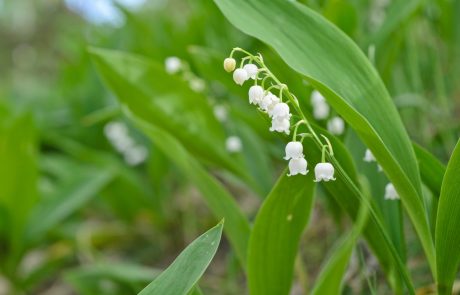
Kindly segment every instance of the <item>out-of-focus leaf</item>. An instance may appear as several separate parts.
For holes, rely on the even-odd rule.
[[[62,183],[58,184],[58,187],[51,196],[41,202],[33,211],[28,222],[26,237],[27,242],[35,242],[43,237],[51,229],[60,223],[67,217],[85,205],[93,198],[113,179],[114,173],[110,170],[93,167],[87,167],[73,163],[66,163],[63,158],[53,159],[60,165],[59,169],[65,169],[73,174],[67,177]]]
[[[172,163],[178,166],[183,172],[198,188],[201,192],[204,199],[210,209],[217,218],[225,218],[226,221],[225,232],[233,248],[243,267],[246,266],[247,247],[250,233],[249,223],[243,213],[227,190],[201,166],[199,162],[191,156],[185,148],[181,145],[179,141],[165,131],[137,118],[133,113],[128,113],[129,116],[136,124],[156,145],[164,154],[168,156]]]
[[[442,183],[441,192],[438,205],[437,220],[435,233],[437,268],[437,277],[438,291],[440,295],[451,294],[453,283],[458,272],[460,261],[460,204],[460,141],[455,148],[447,166],[446,172]]]
[[[2,215],[0,222],[5,222],[0,227],[6,232],[0,232],[0,236],[5,238],[8,244],[9,251],[7,257],[10,263],[9,267],[14,267],[24,246],[23,236],[28,216],[37,200],[37,159],[36,134],[33,122],[31,116],[27,115],[14,115],[10,113],[5,109],[4,114],[0,115],[0,211]]]
[[[196,239],[176,258],[174,262],[151,283],[138,294],[141,295],[155,295],[159,294],[166,295],[185,295],[192,289],[207,268],[215,254],[219,245],[223,227],[223,222],[220,223]]]
[[[289,66],[306,77],[308,81],[323,94],[336,111],[347,121],[373,153],[396,188],[416,230],[420,239],[433,274],[436,275],[436,267],[434,245],[422,196],[420,176],[411,143],[396,109],[380,77],[366,57],[351,39],[322,17],[302,4],[280,0],[267,1],[259,0],[250,1],[240,0],[215,0],[220,9],[233,25],[249,35],[256,37],[272,46]]]
[[[368,214],[368,209],[366,206],[362,206],[359,213],[356,221],[351,232],[342,238],[336,245],[332,251],[330,257],[322,268],[311,293],[312,295],[333,294],[341,294],[342,285],[347,266],[361,232],[365,226]]]
[[[310,172],[307,177],[299,176],[287,177],[287,170],[284,170],[278,181],[262,205],[256,217],[249,243],[248,256],[248,282],[250,294],[275,294],[279,295],[288,294],[291,287],[295,258],[297,253],[300,237],[309,219],[314,198],[313,194],[315,185]]]
[[[444,175],[447,168],[436,158],[430,153],[424,149],[420,146],[414,143],[413,145],[417,158],[419,164],[422,181],[426,184],[433,194],[434,198],[439,198]]]

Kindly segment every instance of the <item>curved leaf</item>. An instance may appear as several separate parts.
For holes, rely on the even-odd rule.
[[[206,269],[214,256],[217,250],[220,240],[223,227],[223,222],[220,223],[196,239],[176,258],[174,262],[151,283],[137,295],[184,295],[191,291],[194,286]]]
[[[267,1],[259,0],[248,1],[242,0],[214,0],[227,18],[238,28],[249,35],[254,36],[271,45],[280,55],[289,66],[306,77],[312,85],[320,91],[337,111],[357,132],[362,140],[371,150],[396,188],[420,238],[433,273],[435,268],[434,246],[422,197],[420,176],[411,143],[400,118],[383,83],[373,67],[358,47],[342,32],[318,14],[299,3],[280,0]]]
[[[460,260],[460,203],[460,140],[456,146],[450,160],[442,183],[441,192],[438,205],[436,229],[435,233],[436,249],[438,288],[439,295],[447,294],[451,294],[454,281],[459,268]]]
[[[446,168],[441,162],[430,153],[424,149],[420,146],[414,143],[413,146],[416,154],[420,169],[421,177],[423,182],[431,191],[436,198],[439,198],[441,190],[442,183]]]
[[[309,219],[313,202],[314,184],[311,171],[306,177],[298,176],[287,177],[285,170],[275,186],[263,203],[256,217],[249,243],[248,254],[248,282],[250,294],[277,295],[288,294],[291,287],[294,264],[300,237]]]

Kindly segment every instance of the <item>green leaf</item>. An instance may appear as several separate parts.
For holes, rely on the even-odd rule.
[[[220,241],[223,227],[223,222],[220,223],[199,237],[190,244],[174,261],[165,271],[160,274],[157,278],[138,294],[141,295],[155,295],[159,294],[166,295],[185,295],[192,289],[204,272],[210,263],[216,252]]]
[[[256,37],[272,46],[289,66],[306,77],[308,81],[325,96],[327,100],[357,133],[363,141],[371,150],[396,188],[420,238],[433,274],[435,274],[435,252],[426,212],[422,197],[420,176],[411,143],[396,109],[384,85],[376,71],[358,47],[342,32],[318,14],[297,2],[278,0],[269,1],[257,0],[252,1],[238,0],[214,0],[231,23],[248,35]]]
[[[430,153],[424,149],[420,146],[414,143],[413,146],[416,154],[420,169],[421,177],[423,182],[431,191],[437,199],[440,195],[442,183],[446,168],[441,162]]]
[[[166,132],[137,118],[134,114],[127,113],[136,124],[156,145],[161,150],[165,153],[173,163],[177,165],[188,178],[192,182],[196,185],[201,192],[204,199],[210,209],[217,218],[225,218],[226,222],[225,232],[242,265],[246,266],[247,247],[249,239],[250,231],[249,223],[237,204],[227,190],[201,166],[199,162],[191,156],[183,146],[172,136]]]
[[[441,192],[438,205],[436,229],[435,232],[438,287],[438,291],[440,295],[447,294],[451,294],[454,281],[459,268],[460,260],[460,203],[460,143],[457,144],[447,166],[447,169],[442,183]]]
[[[60,174],[71,171],[73,173],[68,178],[60,183],[55,191],[39,204],[34,209],[29,219],[26,235],[26,240],[30,243],[43,238],[48,231],[60,223],[67,217],[85,205],[93,198],[113,179],[114,173],[110,170],[76,164],[62,158],[48,159],[56,162],[59,166],[55,172],[58,178]]]
[[[116,94],[122,104],[127,107],[140,118],[163,129],[176,137],[189,152],[204,161],[227,169],[253,185],[253,181],[248,174],[225,150],[225,136],[221,124],[217,121],[205,96],[191,90],[186,82],[177,75],[170,75],[165,72],[163,65],[148,60],[141,57],[121,52],[93,48],[90,51],[99,73],[108,87]]]
[[[368,214],[368,209],[366,206],[362,206],[358,215],[358,217],[350,233],[344,236],[336,245],[331,253],[330,257],[322,268],[311,293],[312,295],[331,294],[341,294],[342,284],[343,278],[345,274],[347,266],[361,232],[365,226]]]
[[[248,282],[250,294],[256,295],[261,294],[275,294],[279,295],[288,294],[292,283],[293,270],[300,237],[309,219],[314,198],[314,184],[311,171],[306,177],[300,176],[287,176],[287,170],[285,170],[259,210],[255,220],[249,243],[248,256]]]

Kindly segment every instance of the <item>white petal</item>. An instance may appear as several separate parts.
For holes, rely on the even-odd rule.
[[[246,64],[243,68],[247,73],[249,78],[255,79],[258,69],[258,67],[256,65],[252,64]]]
[[[246,71],[240,68],[238,69],[236,69],[233,74],[233,78],[236,84],[241,85],[243,85],[244,82],[249,79],[248,75]]]
[[[285,150],[286,156],[285,155],[284,159],[287,160],[294,158],[302,158],[304,157],[303,152],[303,147],[301,142],[293,141],[294,142],[289,142],[286,146]]]

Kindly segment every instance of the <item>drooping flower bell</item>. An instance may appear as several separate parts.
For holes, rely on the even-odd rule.
[[[339,135],[343,134],[345,128],[345,124],[342,118],[338,117],[333,117],[328,121],[327,126],[328,131],[335,135]]]
[[[275,118],[273,119],[272,120],[272,125],[269,130],[273,132],[274,131],[279,132],[283,132],[289,135],[290,131],[290,123],[289,119],[283,118]]]
[[[285,103],[284,103],[280,102],[282,103],[277,103],[273,108],[269,114],[274,119],[289,119],[291,116],[289,106]]]
[[[251,104],[260,105],[264,97],[264,90],[261,86],[257,85],[255,85],[250,87],[248,92],[249,100],[249,101]]]
[[[230,72],[232,72],[235,68],[236,64],[236,60],[232,58],[226,58],[224,61],[224,67],[225,71]]]
[[[249,63],[249,64],[244,65],[243,69],[246,71],[250,79],[255,79],[258,71],[258,67],[254,64]]]
[[[322,102],[315,105],[313,105],[313,115],[315,119],[319,120],[326,119],[329,115],[330,111],[330,107],[329,106],[326,102]]]
[[[226,148],[228,152],[232,153],[236,153],[241,151],[242,149],[242,144],[241,139],[237,136],[229,136],[226,140]]]
[[[265,95],[259,105],[262,110],[266,112],[270,115],[271,111],[273,110],[274,106],[280,102],[280,100],[277,96],[270,92],[266,95]]]
[[[289,162],[288,166],[289,168],[289,173],[286,175],[289,176],[293,176],[298,174],[305,175],[308,173],[307,166],[307,161],[303,157],[301,158],[292,158]]]
[[[385,188],[385,192],[384,199],[387,200],[396,200],[400,199],[400,198],[393,184],[392,183],[388,183]]]
[[[295,141],[291,141],[293,142],[290,142],[286,145],[285,150],[286,156],[283,158],[286,160],[302,158],[304,157],[303,152],[303,146],[301,142]]]
[[[334,175],[334,168],[332,164],[327,162],[325,163],[318,163],[315,167],[315,182],[335,180]]]
[[[244,82],[249,79],[249,77],[247,73],[244,69],[238,68],[240,69],[236,69],[233,74],[233,78],[236,84],[241,85],[243,85]]]
[[[375,157],[374,156],[370,150],[368,149],[366,149],[365,154],[363,160],[366,162],[372,162],[376,161]]]
[[[182,67],[182,63],[181,61],[178,57],[172,56],[165,59],[165,69],[168,74],[174,74],[178,72],[179,72]]]

